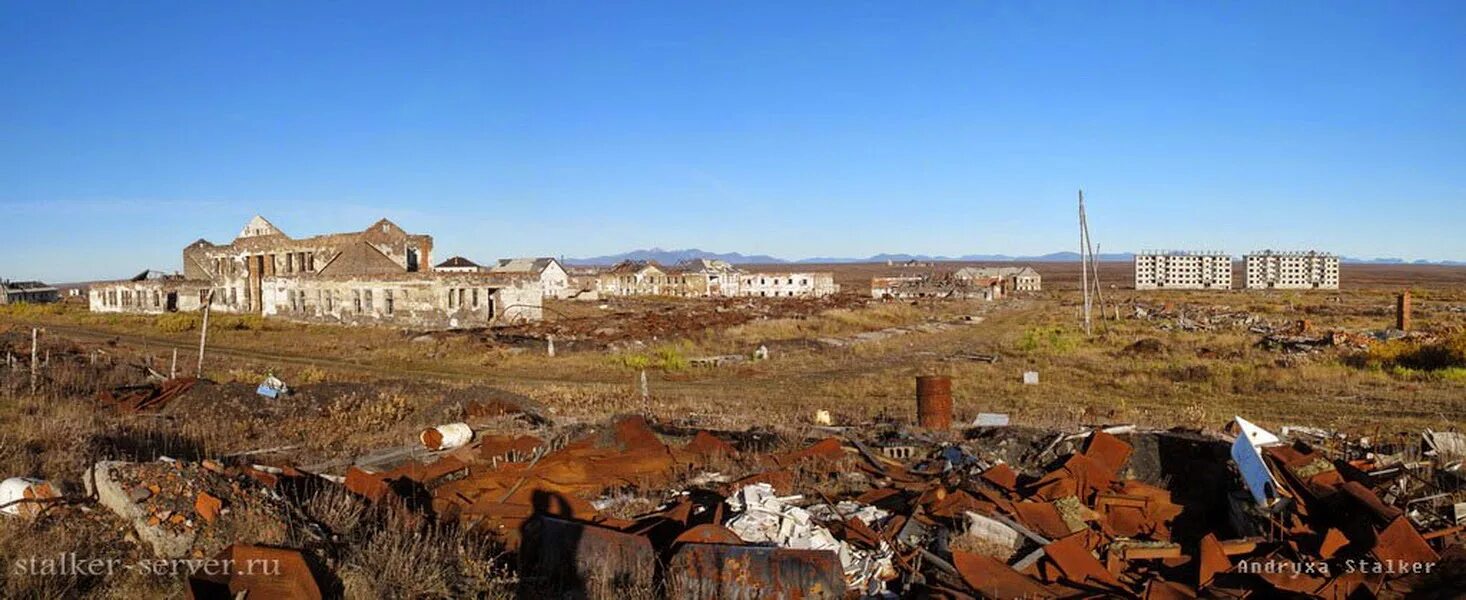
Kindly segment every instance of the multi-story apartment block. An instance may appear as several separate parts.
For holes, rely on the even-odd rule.
[[[1134,270],[1135,290],[1155,289],[1231,289],[1232,263],[1230,255],[1220,252],[1143,251],[1134,256]]]
[[[1245,255],[1246,288],[1251,289],[1339,289],[1339,259],[1337,255],[1316,251],[1282,251],[1264,250]]]

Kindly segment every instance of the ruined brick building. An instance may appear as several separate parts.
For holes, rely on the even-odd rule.
[[[255,216],[231,243],[219,245],[201,239],[184,248],[182,275],[163,275],[146,272],[132,279],[92,285],[89,298],[92,311],[148,313],[197,310],[208,304],[213,311],[260,315],[306,321],[433,327],[467,327],[536,320],[542,315],[540,286],[534,278],[501,273],[475,272],[434,272],[428,268],[433,243],[431,236],[410,234],[384,218],[362,231],[292,239],[262,217]]]

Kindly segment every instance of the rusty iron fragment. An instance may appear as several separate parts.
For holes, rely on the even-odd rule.
[[[732,531],[721,525],[709,523],[692,527],[676,537],[674,544],[695,543],[723,544],[732,545],[742,545],[743,541]]]
[[[1225,550],[1214,534],[1209,533],[1199,541],[1199,549],[1198,566],[1199,570],[1198,581],[1204,587],[1212,582],[1216,575],[1230,570],[1232,565]]]
[[[1379,560],[1407,564],[1421,564],[1438,562],[1440,557],[1409,521],[1405,516],[1399,516],[1379,533],[1372,553]]]
[[[155,384],[149,384],[133,386],[124,386],[102,391],[98,394],[97,400],[102,406],[112,408],[125,413],[134,413],[160,409],[171,401],[187,392],[197,384],[198,379],[191,377],[178,377]]]
[[[625,533],[614,529],[547,516],[538,516],[527,522],[520,555],[523,570],[552,584],[567,582],[615,582],[650,588],[656,573],[658,555],[647,537]]]
[[[219,574],[202,573],[188,577],[184,595],[190,600],[232,600],[238,598],[266,598],[286,600],[318,600],[322,598],[321,590],[302,554],[296,550],[240,544],[233,544],[214,557],[222,564],[229,564],[231,572]]]
[[[953,564],[964,582],[973,590],[987,597],[994,598],[1056,598],[1056,593],[1037,581],[1016,571],[1001,561],[990,556],[959,550],[953,550]]]
[[[1133,452],[1133,448],[1113,435],[1102,431],[1095,431],[1087,440],[1084,450],[1084,454],[1110,471],[1117,474],[1121,472]]]
[[[774,598],[840,598],[845,594],[846,584],[840,560],[832,550],[799,550],[762,546],[737,546],[721,544],[690,543],[682,546],[675,554],[667,567],[666,584],[669,597],[687,599]]]

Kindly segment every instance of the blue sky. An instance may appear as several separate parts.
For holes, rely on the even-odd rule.
[[[748,2],[586,3],[21,2],[0,2],[0,267],[0,276],[72,280],[120,277],[148,268],[179,269],[181,247],[201,237],[226,242],[256,212],[296,235],[361,229],[383,215],[436,239],[439,258],[460,253],[480,260],[513,255],[597,255],[655,245],[787,256],[867,256],[878,252],[1040,254],[1075,246],[1074,191],[1085,188],[1094,236],[1106,252],[1161,247],[1247,250],[1317,247],[1350,255],[1466,260],[1466,3],[1360,2]]]

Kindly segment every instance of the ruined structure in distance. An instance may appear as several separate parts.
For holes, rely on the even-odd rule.
[[[213,311],[285,318],[304,321],[432,327],[470,327],[538,320],[542,317],[542,291],[538,280],[528,276],[488,272],[435,272],[428,267],[433,244],[431,236],[408,233],[384,218],[362,231],[292,239],[262,217],[255,216],[231,243],[219,245],[201,239],[183,249],[183,274],[165,275],[149,271],[128,280],[92,284],[88,300],[92,312],[157,313],[200,310],[207,304]]]

